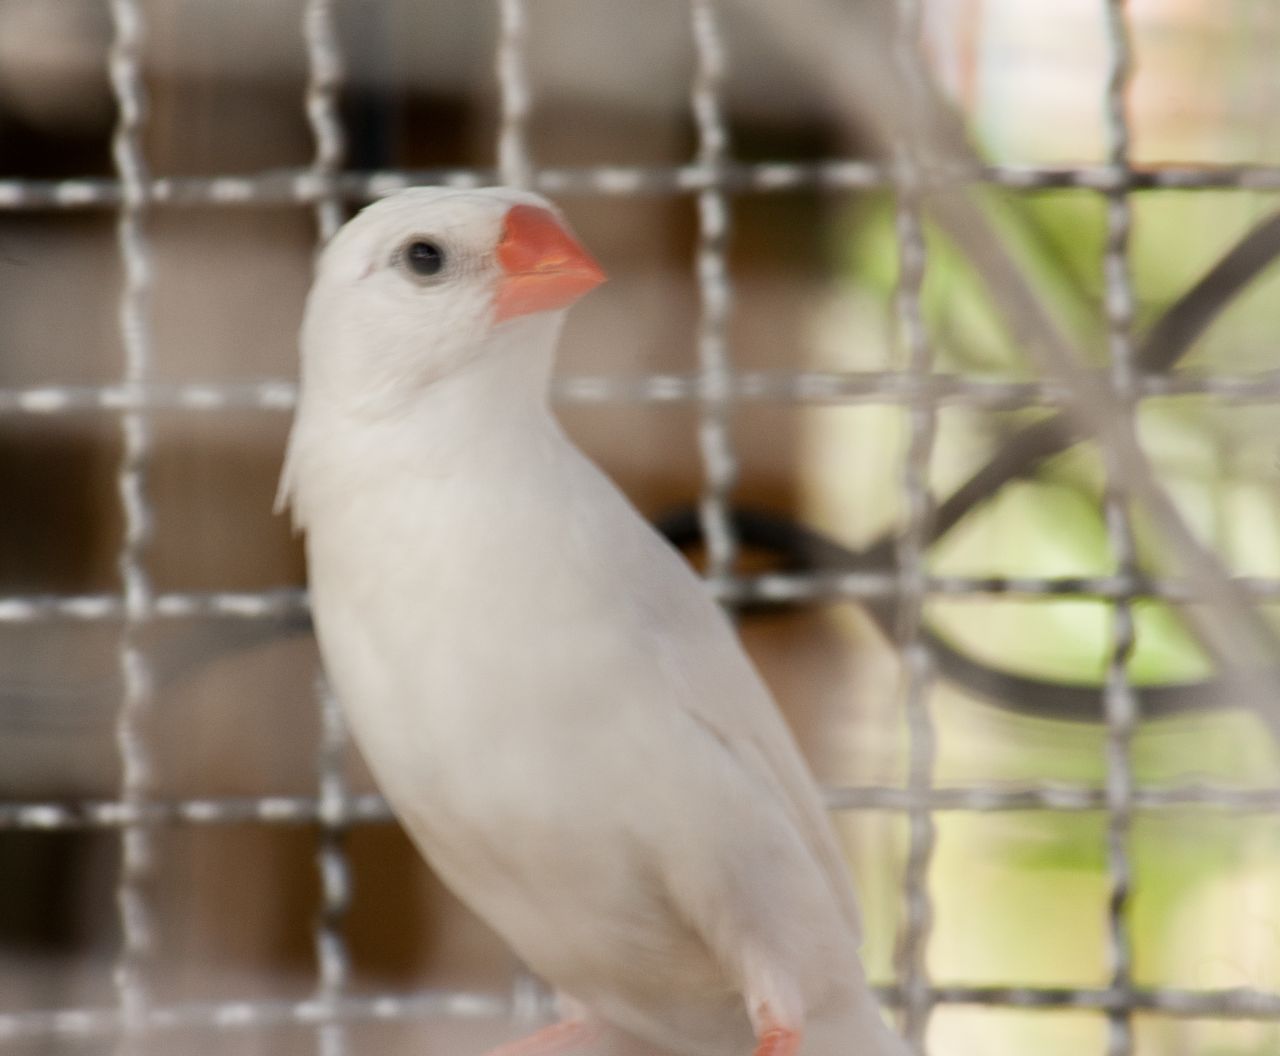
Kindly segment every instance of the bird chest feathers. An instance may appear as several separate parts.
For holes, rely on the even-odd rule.
[[[607,556],[585,545],[564,527],[575,519],[562,506],[576,500],[560,494],[561,509],[528,483],[528,474],[500,472],[476,464],[470,471],[386,481],[365,489],[361,501],[327,511],[310,530],[308,546],[318,630],[330,672],[372,766],[397,781],[403,760],[414,758],[413,781],[445,780],[454,767],[461,767],[460,782],[494,781],[495,789],[538,783],[538,768],[555,766],[608,710],[608,686],[599,684],[598,670],[626,671],[623,659],[637,647],[631,636],[641,630],[600,616],[603,606],[618,600]]]

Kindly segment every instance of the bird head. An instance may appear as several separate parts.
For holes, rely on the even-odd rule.
[[[602,269],[576,240],[558,210],[540,195],[506,188],[473,189],[417,188],[398,192],[367,207],[340,230],[321,255],[303,327],[304,384],[322,384],[343,393],[409,394],[476,363],[496,349],[531,344],[552,344],[564,309],[606,279]],[[544,342],[536,335],[550,331]]]
[[[309,507],[330,491],[340,497],[351,490],[335,467],[344,458],[366,473],[392,460],[399,449],[414,465],[447,449],[473,450],[480,439],[514,427],[523,409],[542,419],[556,338],[567,307],[605,279],[602,269],[572,235],[559,211],[539,195],[505,188],[470,190],[421,188],[402,191],[370,205],[339,230],[321,254],[301,329],[302,387],[276,506],[292,501],[297,525],[306,524]]]

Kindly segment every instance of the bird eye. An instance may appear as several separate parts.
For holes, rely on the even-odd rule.
[[[445,252],[437,243],[423,239],[415,239],[407,244],[402,251],[403,261],[412,273],[421,277],[431,277],[440,273],[445,265]]]

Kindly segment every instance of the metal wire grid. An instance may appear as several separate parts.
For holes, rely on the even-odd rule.
[[[1138,719],[1137,699],[1128,676],[1128,662],[1136,643],[1132,599],[1121,597],[1112,606],[1112,651],[1107,668],[1104,697],[1107,736],[1105,785],[1108,817],[1106,850],[1111,893],[1108,901],[1112,991],[1125,995],[1131,992],[1131,944],[1125,922],[1132,877],[1128,841],[1131,832],[1133,779],[1131,746]],[[1124,191],[1107,191],[1107,236],[1104,260],[1105,302],[1113,390],[1132,415],[1133,405],[1128,395],[1133,371],[1134,349],[1133,340],[1134,300],[1127,261],[1132,209]],[[1123,0],[1107,0],[1110,59],[1105,111],[1110,165],[1121,172],[1129,168],[1129,132],[1126,120],[1126,91],[1131,70],[1130,42]],[[1119,468],[1106,456],[1108,462],[1104,506],[1108,537],[1123,575],[1136,572],[1136,555],[1127,494]],[[1132,1010],[1123,1006],[1108,1010],[1109,1031],[1108,1056],[1128,1056],[1133,1050]]]
[[[319,781],[319,839],[316,858],[320,876],[321,904],[313,929],[318,975],[316,1000],[331,1013],[341,999],[350,974],[350,959],[341,926],[352,895],[351,871],[344,849],[348,793],[343,773],[343,759],[348,736],[337,700],[329,690],[323,672],[316,675],[315,694],[322,720],[318,761]],[[311,171],[328,187],[313,205],[320,246],[342,226],[344,204],[331,184],[343,160],[344,136],[337,106],[343,70],[331,0],[307,0],[303,15],[303,31],[308,59],[306,110],[316,148]],[[318,1056],[340,1056],[347,1051],[347,1031],[340,1017],[332,1016],[316,1030]]]
[[[0,390],[0,414],[49,416],[93,410],[118,416],[124,441],[117,477],[126,530],[118,559],[121,593],[0,597],[0,622],[121,620],[118,654],[124,689],[116,726],[123,780],[116,800],[0,804],[0,830],[119,829],[123,853],[117,893],[124,942],[115,973],[118,1006],[0,1013],[0,1039],[116,1037],[122,1053],[145,1035],[179,1028],[242,1029],[287,1024],[313,1025],[322,1056],[346,1052],[346,1024],[445,1017],[494,1018],[528,1009],[528,992],[518,986],[509,999],[457,991],[353,997],[344,992],[349,970],[341,923],[352,892],[342,835],[350,826],[386,822],[392,815],[379,795],[350,795],[339,768],[346,734],[331,694],[317,682],[322,724],[316,797],[246,797],[158,801],[149,797],[152,763],[144,729],[152,699],[151,672],[138,633],[146,621],[176,618],[263,619],[305,610],[302,591],[153,593],[144,564],[152,517],[146,494],[149,413],[158,409],[288,411],[297,397],[291,380],[246,384],[158,384],[148,380],[150,260],[145,221],[154,206],[313,206],[321,239],[337,228],[344,207],[417,182],[476,187],[500,178],[554,194],[697,195],[699,232],[696,266],[701,302],[698,372],[629,379],[578,376],[557,383],[561,400],[698,403],[705,486],[700,509],[711,555],[711,586],[725,600],[905,599],[900,620],[911,759],[908,786],[828,788],[831,808],[906,811],[910,821],[899,985],[882,988],[882,997],[904,1010],[907,1036],[921,1050],[929,1011],[938,1004],[1099,1010],[1110,1017],[1109,1056],[1132,1053],[1131,1016],[1138,1010],[1177,1016],[1280,1019],[1280,994],[1252,989],[1207,991],[1133,986],[1124,916],[1131,878],[1126,846],[1134,812],[1196,805],[1236,812],[1280,812],[1280,789],[1242,789],[1202,783],[1166,788],[1135,788],[1128,747],[1139,715],[1125,667],[1133,645],[1132,603],[1141,597],[1189,598],[1187,581],[1138,576],[1118,478],[1113,472],[1106,500],[1110,537],[1121,559],[1117,574],[1097,577],[942,577],[926,574],[921,557],[932,507],[926,480],[938,408],[950,404],[998,408],[1059,405],[1066,394],[1057,382],[985,380],[935,372],[919,298],[927,264],[918,199],[931,181],[983,182],[1014,189],[1089,188],[1107,196],[1106,309],[1111,351],[1109,385],[1129,405],[1149,396],[1198,393],[1229,402],[1280,403],[1280,371],[1244,377],[1140,374],[1134,363],[1132,290],[1128,274],[1129,192],[1141,188],[1280,190],[1280,168],[1250,166],[1133,168],[1124,101],[1132,59],[1123,0],[1106,0],[1111,59],[1105,98],[1109,151],[1106,165],[1071,168],[971,167],[944,172],[921,171],[906,143],[890,166],[856,161],[744,164],[731,160],[720,95],[726,56],[713,0],[689,0],[697,69],[689,98],[698,135],[698,158],[686,166],[537,169],[529,155],[525,125],[532,99],[526,71],[524,0],[500,0],[497,75],[502,98],[497,170],[341,173],[342,127],[335,107],[343,70],[330,0],[307,0],[302,29],[308,60],[306,106],[317,149],[310,168],[248,177],[151,178],[141,147],[147,105],[140,63],[144,14],[137,0],[110,0],[115,33],[108,64],[119,116],[114,143],[115,179],[0,180],[0,210],[116,209],[123,280],[118,309],[126,364],[119,384]],[[1086,596],[1114,601],[1113,643],[1105,694],[1108,745],[1105,788],[1050,783],[984,788],[939,788],[930,780],[934,733],[926,703],[931,658],[917,631],[925,596],[980,597],[993,594]],[[1107,988],[955,987],[930,984],[925,965],[930,919],[927,880],[936,811],[1107,810],[1112,980]],[[777,193],[804,188],[857,189],[886,186],[898,190],[899,314],[910,359],[906,370],[856,374],[735,372],[726,335],[732,289],[726,265],[731,193]],[[322,901],[316,924],[317,991],[307,1001],[255,1000],[158,1006],[149,999],[146,968],[155,933],[146,884],[152,868],[149,830],[159,824],[218,825],[317,825]],[[910,440],[901,478],[909,514],[896,573],[745,575],[734,570],[736,544],[728,504],[737,471],[726,422],[733,403],[753,400],[810,403],[892,403],[909,408]],[[919,0],[900,0],[896,57],[911,78],[918,76]],[[1257,600],[1280,598],[1280,581],[1241,577],[1237,582]]]
[[[116,480],[124,516],[124,533],[117,563],[124,589],[124,617],[118,650],[124,692],[116,723],[116,737],[121,763],[121,801],[132,804],[145,803],[151,789],[154,767],[144,725],[154,703],[152,674],[138,634],[148,619],[153,597],[145,563],[145,549],[151,533],[151,516],[146,490],[150,432],[145,412],[129,409],[120,418],[124,446]],[[119,321],[125,356],[124,383],[131,388],[145,383],[151,359],[148,311],[151,274],[150,250],[145,231],[146,167],[141,138],[147,107],[140,66],[143,27],[141,11],[132,0],[112,0],[111,11],[115,34],[109,57],[109,75],[119,114],[112,152],[124,192],[117,225],[118,245],[124,276],[119,305]],[[120,1011],[119,1052],[130,1051],[132,1038],[146,1030],[150,1001],[146,968],[154,947],[154,921],[146,887],[153,865],[152,833],[144,827],[128,826],[122,832],[122,850],[117,889],[123,943],[114,976]]]

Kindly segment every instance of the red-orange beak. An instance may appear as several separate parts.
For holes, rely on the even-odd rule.
[[[564,308],[606,280],[606,275],[597,262],[564,228],[550,211],[535,206],[519,204],[512,207],[505,217],[502,237],[497,248],[497,258],[503,271],[495,301],[495,319],[500,322],[523,315]]]

